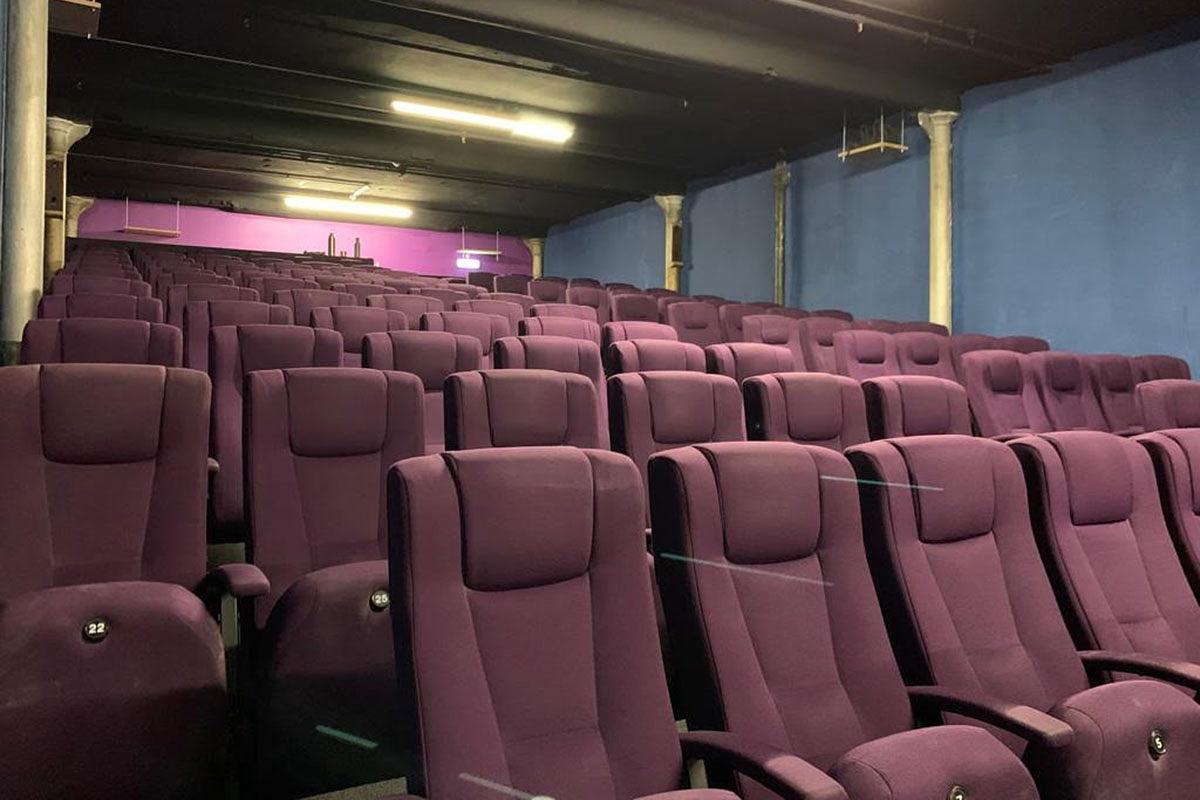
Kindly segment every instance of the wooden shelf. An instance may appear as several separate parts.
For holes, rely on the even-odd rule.
[[[133,226],[125,226],[120,231],[121,233],[168,238],[177,238],[182,235],[180,230],[176,230],[157,228]]]

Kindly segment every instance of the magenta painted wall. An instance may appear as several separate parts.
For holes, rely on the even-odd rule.
[[[325,252],[329,233],[336,234],[338,250],[352,256],[355,237],[361,240],[361,255],[381,266],[430,274],[462,276],[466,273],[455,268],[456,252],[462,245],[462,234],[392,226],[304,219],[296,219],[229,212],[202,207],[182,206],[179,211],[181,237],[167,238],[124,234],[120,232],[126,223],[126,205],[124,200],[97,199],[94,205],[80,216],[79,237],[125,241],[294,253],[309,251]],[[502,273],[531,273],[532,260],[529,251],[519,238],[501,236],[500,241],[501,258],[481,257],[482,269]],[[140,227],[175,229],[177,209],[170,205],[130,202],[129,207],[129,225]],[[494,235],[467,233],[466,244],[469,249],[495,249]]]

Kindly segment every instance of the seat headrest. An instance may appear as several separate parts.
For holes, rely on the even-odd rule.
[[[902,417],[903,436],[915,436],[956,433],[970,436],[968,403],[965,390],[955,382],[934,377],[920,376],[899,376],[892,378],[876,379],[880,384],[891,383],[899,393]]]
[[[821,347],[833,347],[833,334],[850,328],[850,323],[844,320],[828,317],[812,317],[807,319],[800,320],[799,323],[812,339]]]
[[[515,337],[499,340],[509,346],[518,348],[523,352],[524,367],[530,369],[552,370],[569,373],[591,374],[600,370],[599,347],[592,342],[584,339],[555,336],[534,336],[530,337]]]
[[[1082,369],[1079,359],[1075,355],[1068,353],[1056,352],[1045,355],[1045,368],[1048,382],[1053,390],[1059,392],[1074,392],[1079,390],[1083,384]]]
[[[442,454],[459,487],[460,517],[462,528],[464,581],[469,588],[481,591],[504,591],[548,585],[584,575],[588,570],[592,553],[594,491],[592,466],[585,450],[554,448],[498,448],[452,452]]]
[[[1101,385],[1108,391],[1119,393],[1129,393],[1134,391],[1137,382],[1135,378],[1131,359],[1123,356],[1106,356],[1099,358],[1098,362]]]
[[[758,314],[748,316],[742,320],[743,326],[748,328],[751,324],[750,320],[752,317],[757,328],[759,337],[762,343],[777,345],[786,345],[790,340],[795,321],[788,317],[773,315]]]
[[[717,426],[719,381],[731,384],[740,402],[740,394],[734,381],[725,377],[692,372],[649,373],[642,374],[649,403],[653,440],[660,444],[689,444],[713,439]]]
[[[595,431],[598,425],[596,391],[590,380],[582,375],[543,369],[499,369],[480,372],[487,398],[488,418],[492,444],[497,447],[570,444],[571,431]]]
[[[396,311],[383,308],[347,305],[328,308],[333,324],[333,328],[342,334],[346,352],[358,353],[362,351],[363,337],[370,333],[393,330],[404,330],[407,326],[407,319],[403,312]]]
[[[671,312],[680,325],[689,330],[700,330],[713,327],[717,322],[717,309],[710,304],[702,302],[684,302],[671,305]]]
[[[1188,480],[1191,490],[1190,505],[1193,513],[1200,515],[1200,430],[1192,428],[1186,429],[1179,429],[1162,431],[1158,434],[1174,441],[1183,450],[1188,469]]]
[[[271,322],[270,313],[271,306],[266,303],[255,301],[229,300],[220,300],[196,301],[188,302],[187,309],[189,316],[195,313],[202,314],[207,311],[210,326],[253,324],[267,324]]]
[[[119,464],[145,461],[157,458],[161,420],[169,372],[160,366],[103,364],[48,364],[41,367],[40,381],[43,456],[53,463],[82,465]]]
[[[1118,436],[1090,430],[1043,434],[1051,443],[1061,458],[1066,479],[1072,522],[1078,526],[1119,522],[1129,519],[1133,511],[1133,469],[1125,449],[1127,443]]]
[[[909,358],[913,363],[921,365],[937,365],[941,358],[940,342],[937,334],[921,332],[909,332],[900,335],[907,346]]]
[[[297,456],[316,457],[340,457],[380,452],[384,445],[388,423],[388,384],[384,373],[377,370],[332,368],[287,369],[284,373],[287,395],[291,449]]]
[[[444,332],[430,331],[395,331],[388,334],[392,344],[393,360],[390,368],[415,374],[422,382],[426,391],[441,391],[447,376],[452,372],[479,369],[482,351],[479,340],[473,337]]]
[[[1023,379],[1022,366],[1019,356],[1015,353],[992,351],[985,363],[985,373],[987,377],[987,382],[994,393],[1019,394],[1023,387]]]
[[[843,391],[845,383],[840,376],[813,374],[787,374],[774,376],[779,383],[784,394],[789,436],[794,440],[808,442],[821,442],[839,439],[844,426]]]
[[[904,458],[908,470],[910,489],[917,514],[919,539],[926,543],[948,543],[991,533],[995,523],[997,498],[994,459],[999,452],[1002,457],[1016,458],[1007,448],[993,441],[958,435],[912,437],[890,440]]]
[[[246,325],[237,327],[237,334],[243,375],[259,369],[283,369],[314,366],[319,338],[336,337],[339,354],[341,349],[341,336],[333,331],[320,331],[305,327],[280,325]]]
[[[858,361],[863,364],[882,364],[886,362],[887,348],[887,334],[880,331],[870,330],[854,330],[840,334],[851,339],[854,353]]]

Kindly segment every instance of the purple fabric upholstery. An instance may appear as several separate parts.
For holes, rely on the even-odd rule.
[[[593,384],[596,408],[594,417],[595,431],[590,440],[598,444],[578,445],[607,448],[609,444],[607,402],[607,396],[604,373],[598,346],[585,340],[551,336],[533,336],[529,337],[508,337],[497,340],[494,347],[494,366],[498,369],[524,369],[547,370],[581,375]],[[543,444],[547,442],[527,442],[527,444]]]
[[[522,316],[529,316],[531,307],[536,304],[536,300],[527,294],[504,292],[497,291],[486,295],[477,299],[483,299],[513,303],[521,307],[522,311]]]
[[[343,366],[361,366],[364,337],[372,333],[407,330],[409,326],[406,315],[401,312],[376,307],[346,306],[318,307],[311,311],[311,327],[335,330],[341,334],[343,342]]]
[[[475,270],[477,271],[468,272],[466,276],[467,284],[483,288],[489,292],[493,291],[496,274],[492,272],[483,270]]]
[[[818,309],[809,311],[810,316],[815,317],[820,317],[836,319],[848,322],[852,322],[854,318],[852,314],[846,311],[838,309]]]
[[[932,436],[887,440],[852,448],[848,453],[860,480],[866,527],[867,546],[884,609],[894,615],[890,629],[909,683],[935,683],[948,689],[986,695],[1043,710],[1073,726],[1075,740],[1053,750],[1030,744],[1024,752],[1044,797],[1193,796],[1200,788],[1191,753],[1200,746],[1200,707],[1178,690],[1153,681],[1127,681],[1091,689],[1043,568],[1031,526],[1022,470],[1014,451],[994,441],[960,436]],[[1171,753],[1156,761],[1147,744],[1151,729],[1171,730]],[[1079,508],[1089,520],[1109,515],[1116,506],[1109,498]],[[999,735],[1018,752],[1024,745],[1010,734]]]
[[[659,307],[659,314],[660,320],[664,323],[668,323],[667,314],[667,310],[670,305],[683,302],[695,302],[692,298],[677,293],[673,293],[665,295],[653,295],[650,289],[645,293],[655,297]]]
[[[539,303],[559,303],[566,302],[566,283],[544,278],[530,280],[526,288],[526,293],[533,297]]]
[[[141,280],[99,275],[73,274],[59,272],[51,281],[51,294],[121,294],[147,298],[151,296],[151,285]]]
[[[928,376],[954,381],[958,380],[950,349],[950,340],[948,336],[922,331],[904,331],[892,335],[892,340],[895,347],[901,374]]]
[[[837,361],[833,344],[833,337],[837,332],[850,329],[850,321],[824,316],[819,316],[814,312],[813,316],[797,321],[797,334],[806,367],[812,371],[838,374]]]
[[[743,318],[750,315],[763,315],[765,310],[761,304],[735,303],[723,305],[718,309],[718,315],[723,341],[728,343],[748,341],[752,341],[745,338],[743,327]]]
[[[37,318],[46,319],[57,319],[79,317],[133,319],[158,323],[163,323],[163,310],[161,301],[155,298],[141,298],[130,295],[88,294],[70,294],[68,295],[43,295],[38,304],[37,311]]]
[[[420,329],[424,331],[442,331],[475,337],[480,343],[481,353],[481,368],[486,369],[492,367],[492,354],[494,342],[498,339],[511,335],[508,319],[499,315],[460,311],[432,312],[423,315],[420,319]]]
[[[298,289],[275,292],[273,303],[286,306],[292,310],[293,318],[298,325],[310,324],[312,309],[319,307],[329,307],[341,305],[353,306],[358,305],[354,295],[326,290]]]
[[[862,389],[857,381],[846,377],[819,373],[791,373],[759,376],[746,380],[743,385],[747,426],[750,439],[780,441],[823,446],[837,450],[868,441],[868,425]]]
[[[775,306],[765,310],[765,314],[772,315],[781,316],[793,319],[802,319],[811,316],[810,312],[801,309]]]
[[[668,340],[642,339],[633,339],[626,341],[614,342],[610,348],[610,370],[612,374],[659,371],[683,371],[706,372],[705,351],[698,346],[690,343]]]
[[[927,376],[906,375],[902,376],[885,376],[864,381],[862,386],[866,403],[869,427],[873,439],[920,435],[951,434],[972,435],[971,418],[966,391],[956,381]]]
[[[901,373],[895,346],[891,334],[874,329],[853,329],[836,332],[833,336],[833,347],[838,373],[859,380],[888,375],[897,375]]]
[[[645,293],[657,297],[663,297],[678,296],[679,292],[678,291],[661,287],[652,287],[644,289]]]
[[[1097,401],[1092,378],[1081,357],[1073,353],[1058,351],[1040,351],[1026,355],[1025,360],[1035,380],[1051,429],[1060,431],[1077,430],[1106,431],[1108,427]]]
[[[668,305],[664,315],[665,322],[675,329],[681,341],[691,343],[702,347],[723,342],[717,306],[706,302],[689,300]]]
[[[521,319],[526,316],[523,307],[517,303],[493,299],[489,298],[459,301],[454,304],[453,310],[490,314],[504,317],[508,320],[510,333],[515,332]]]
[[[368,298],[379,295],[399,293],[395,288],[373,283],[347,282],[336,282],[329,286],[331,290],[340,293],[353,295],[358,305],[368,306]]]
[[[1200,430],[1179,428],[1164,430],[1140,436],[1135,439],[1148,450],[1155,468],[1163,502],[1165,518],[1186,574],[1194,590],[1200,588]]]
[[[735,379],[739,384],[751,377],[773,373],[792,372],[797,369],[791,353],[787,348],[774,345],[746,342],[734,342],[725,344],[710,345],[705,350],[707,372],[724,375]]]
[[[950,334],[948,328],[942,324],[925,321],[903,321],[896,324],[894,333],[917,332],[925,332],[948,338]]]
[[[649,469],[656,571],[672,636],[672,651],[683,665],[688,723],[705,728],[721,728],[797,755],[851,783],[855,799],[938,798],[954,784],[972,786],[972,796],[1036,799],[1033,781],[1012,753],[984,731],[960,727],[915,731],[913,715],[874,592],[864,548],[853,472],[844,456],[826,449],[779,442],[709,444],[670,451],[652,458]],[[757,786],[742,784],[740,795],[750,798],[772,797]]]
[[[202,301],[259,301],[260,297],[254,289],[221,284],[206,284],[194,283],[169,287],[166,301],[167,323],[182,328],[186,304],[191,302]]]
[[[642,294],[643,290],[639,287],[630,283],[620,282],[603,283],[605,289],[607,289],[612,295],[630,293]]]
[[[1153,354],[1137,356],[1133,359],[1138,383],[1155,380],[1174,379],[1187,380],[1191,378],[1190,368],[1186,360],[1170,355]]]
[[[598,288],[602,287],[602,283],[598,279],[587,277],[581,277],[577,278],[572,278],[568,279],[568,288],[583,287],[591,287]]]
[[[961,383],[963,381],[962,358],[965,353],[980,350],[992,350],[997,349],[995,337],[981,334],[955,334],[949,337],[951,357],[956,374]]]
[[[218,326],[252,324],[293,325],[292,311],[284,306],[251,301],[223,300],[191,301],[184,307],[183,318],[184,363],[189,368],[207,372],[210,358],[210,332]]]
[[[271,593],[255,602],[255,622],[262,630],[263,667],[256,721],[259,796],[286,797],[304,796],[390,778],[411,763],[400,746],[404,721],[397,716],[389,615],[372,598],[387,587],[385,474],[394,462],[424,453],[423,386],[414,375],[393,371],[306,368],[256,371],[247,377],[247,499],[253,560],[271,580]],[[322,734],[321,727],[350,732],[379,745],[367,755]]]
[[[1144,428],[1149,431],[1178,428],[1200,427],[1200,383],[1184,379],[1160,379],[1138,384],[1135,391],[1135,399],[1142,413]]]
[[[335,331],[297,326],[251,324],[247,325],[224,325],[211,329],[209,372],[213,387],[211,455],[220,463],[220,470],[213,479],[211,505],[214,522],[219,526],[240,527],[246,519],[243,488],[243,413],[246,376],[252,371],[306,367],[341,367],[343,345],[341,335]]]
[[[528,275],[499,275],[495,277],[493,284],[493,290],[497,293],[528,294],[528,286],[531,279]]]
[[[742,329],[744,340],[748,342],[775,345],[785,347],[790,351],[796,371],[803,371],[806,367],[805,355],[800,340],[800,330],[797,324],[800,317],[789,317],[768,312],[748,315],[742,318]]]
[[[1106,429],[1116,434],[1125,436],[1139,434],[1145,431],[1142,413],[1137,401],[1136,390],[1138,383],[1133,360],[1127,356],[1115,354],[1100,354],[1081,357],[1083,364],[1089,373]]]
[[[1051,427],[1026,355],[1004,350],[982,350],[965,353],[962,358],[962,382],[966,389],[972,413],[979,433],[988,437],[1047,432]]]
[[[567,303],[579,306],[589,307],[594,309],[597,323],[602,325],[610,321],[610,297],[608,292],[596,285],[577,285],[573,284],[567,290],[566,299]]]
[[[895,333],[900,331],[902,323],[895,320],[880,318],[869,318],[867,319],[857,319],[852,324],[852,329],[875,331],[886,333]]]
[[[267,302],[273,302],[276,292],[297,289],[318,289],[319,285],[315,281],[278,275],[250,276],[246,281],[246,286],[258,292],[260,300]]]
[[[451,373],[480,369],[482,357],[480,341],[474,337],[434,331],[409,331],[369,334],[364,339],[363,366],[372,369],[395,370],[415,374],[422,382],[425,393],[424,416],[426,449],[428,453],[440,452],[444,446],[443,388],[446,380]]]
[[[427,297],[440,300],[446,309],[452,309],[456,302],[472,299],[470,294],[467,292],[444,287],[423,287],[415,290],[416,294]]]
[[[691,300],[698,302],[703,302],[708,303],[718,308],[723,305],[732,303],[734,301],[730,301],[720,296],[701,294],[692,296]]]
[[[659,323],[661,318],[657,300],[649,295],[639,293],[637,294],[612,294],[611,299],[611,318],[613,322],[642,322]]]
[[[613,342],[640,339],[677,341],[678,337],[674,329],[667,325],[650,321],[620,321],[605,324],[602,329],[601,340],[602,351],[606,351]]]
[[[530,309],[530,315],[535,318],[554,317],[569,318],[588,321],[598,325],[598,320],[595,308],[589,306],[577,305],[566,303],[544,303],[540,302],[533,305]]]
[[[516,332],[521,336],[531,336],[546,335],[582,339],[600,345],[600,326],[592,321],[570,317],[544,316],[540,317],[528,317],[520,321]]]
[[[169,325],[132,320],[92,318],[53,319],[31,320],[24,329],[21,348],[21,364],[54,363],[107,363],[148,364],[169,367],[182,367],[183,343],[179,329]]]
[[[1045,340],[1037,337],[1017,335],[996,338],[994,346],[998,349],[1003,349],[1026,354],[1049,350],[1049,343]]]
[[[440,299],[419,295],[395,293],[397,294],[386,294],[369,297],[367,301],[368,306],[403,312],[411,324],[420,319],[421,314],[444,311],[444,305]]]
[[[601,420],[596,385],[584,375],[552,370],[524,368],[457,373],[448,378],[445,386],[446,450],[460,450],[480,448],[567,445],[578,447],[601,447]],[[607,446],[607,427],[605,423],[603,446]],[[518,340],[502,339],[499,344]]]

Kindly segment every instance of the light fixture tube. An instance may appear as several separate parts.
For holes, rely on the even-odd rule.
[[[327,212],[346,215],[398,219],[410,219],[413,215],[413,211],[410,207],[381,203],[297,195],[290,195],[284,197],[284,204],[287,208],[306,211]]]
[[[564,143],[574,136],[574,126],[564,121],[530,116],[510,117],[452,108],[405,100],[394,100],[390,106],[398,113],[441,122],[453,123],[492,130],[508,132],[514,136],[558,144]]]

